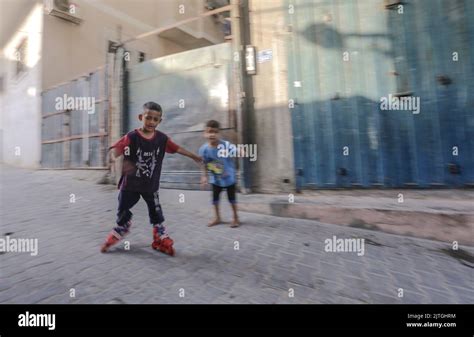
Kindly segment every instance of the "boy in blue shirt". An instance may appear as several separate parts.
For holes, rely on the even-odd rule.
[[[220,139],[219,128],[219,123],[213,119],[207,122],[204,135],[208,142],[203,144],[199,150],[199,155],[203,160],[203,166],[201,180],[201,185],[204,186],[210,182],[212,188],[213,198],[212,202],[214,206],[215,217],[208,225],[209,227],[222,223],[219,211],[219,196],[222,190],[226,188],[228,199],[232,207],[233,215],[233,219],[231,223],[232,228],[238,227],[240,223],[238,217],[237,212],[236,195],[235,191],[236,187],[236,172],[234,162],[231,155],[229,153],[229,149],[233,147],[235,153],[235,145]]]

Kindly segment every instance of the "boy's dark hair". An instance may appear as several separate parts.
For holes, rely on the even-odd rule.
[[[206,123],[206,127],[215,128],[219,129],[220,127],[220,123],[215,120],[210,120]]]
[[[146,103],[143,106],[144,109],[146,109],[160,112],[161,113],[162,113],[162,109],[160,105],[157,103],[151,101]]]

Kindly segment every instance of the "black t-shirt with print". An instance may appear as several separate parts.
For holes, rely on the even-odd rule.
[[[124,150],[124,167],[128,168],[122,175],[120,186],[121,190],[133,191],[146,193],[147,192],[156,192],[159,188],[161,171],[162,167],[162,163],[165,153],[168,137],[164,134],[155,130],[155,134],[153,138],[147,139],[140,135],[136,129],[126,134],[130,141],[128,147],[130,148]]]

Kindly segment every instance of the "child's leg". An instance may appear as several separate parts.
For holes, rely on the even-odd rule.
[[[108,235],[104,243],[101,248],[101,252],[106,252],[110,247],[120,241],[130,230],[132,214],[130,210],[138,201],[140,197],[140,194],[135,192],[121,190],[118,197],[119,203],[116,223],[118,224],[113,229]]]
[[[173,256],[175,254],[173,246],[174,241],[170,238],[165,225],[164,222],[165,221],[162,210],[159,200],[159,192],[155,191],[154,193],[143,193],[141,194],[147,204],[148,209],[149,213],[150,222],[153,226],[153,237],[152,248]]]
[[[231,185],[226,188],[227,192],[228,199],[230,204],[233,212],[233,219],[231,223],[231,227],[238,227],[240,223],[239,222],[237,211],[236,192],[236,185],[234,184],[232,185]]]
[[[210,227],[219,224],[221,221],[219,210],[219,197],[222,190],[222,187],[218,186],[219,185],[212,184],[213,195],[213,199],[212,201],[215,214],[215,218],[207,225]]]
[[[157,191],[153,193],[143,193],[141,194],[147,205],[148,209],[150,222],[152,225],[156,224],[160,224],[164,223],[165,219],[164,218],[162,208],[159,199],[159,191]]]
[[[139,201],[140,195],[138,192],[120,190],[118,198],[119,202],[116,222],[119,227],[123,227],[128,225],[131,220],[132,216],[130,209]]]
[[[235,228],[235,227],[239,227],[240,223],[239,218],[238,220],[237,208],[237,204],[235,203],[231,203],[231,205],[233,212],[233,219],[230,227]]]
[[[162,238],[169,237],[165,224],[164,225],[165,220],[163,214],[161,205],[159,199],[159,191],[152,193],[143,193],[141,194],[147,205],[149,214],[150,223],[156,230],[156,234]]]

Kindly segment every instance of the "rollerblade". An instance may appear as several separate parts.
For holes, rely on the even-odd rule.
[[[125,225],[121,226],[116,226],[108,235],[105,241],[101,247],[101,252],[103,253],[107,252],[109,248],[119,242],[125,235],[129,233],[131,225],[131,221],[128,221]]]
[[[153,230],[153,239],[152,248],[156,250],[160,251],[171,256],[175,256],[175,251],[173,247],[174,242],[171,238],[167,236],[163,238],[161,238],[156,227],[154,227]]]

